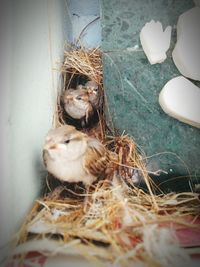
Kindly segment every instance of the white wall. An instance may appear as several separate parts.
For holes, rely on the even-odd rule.
[[[70,10],[72,25],[72,39],[73,43],[76,43],[77,39],[81,36],[80,40],[82,45],[89,48],[97,47],[101,45],[101,30],[100,19],[98,19],[100,15],[100,6],[99,0],[65,0],[67,1],[69,12]],[[82,35],[81,33],[84,28],[86,28],[85,29]],[[89,23],[92,22],[91,24]]]
[[[5,1],[1,7],[0,21],[1,25],[0,38],[4,42],[0,44],[1,66],[1,75],[0,84],[1,88],[0,101],[0,144],[1,148],[0,171],[1,184],[0,189],[0,245],[2,250],[6,249],[5,245],[12,235],[18,228],[32,204],[34,200],[38,195],[41,188],[41,177],[44,170],[41,157],[41,150],[45,135],[51,126],[56,98],[56,94],[58,86],[58,72],[51,70],[57,66],[56,63],[62,61],[64,43],[66,39],[70,39],[71,25],[66,7],[66,0],[14,0],[12,1]],[[3,253],[1,249],[0,254],[3,258]]]
[[[57,92],[59,85],[59,72],[52,70],[59,67],[58,63],[62,61],[64,44],[66,40],[73,41],[78,37],[81,31],[87,23],[99,16],[99,0],[4,0],[0,2],[0,105],[0,200],[0,267],[1,265],[1,260],[10,249],[8,242],[21,224],[34,201],[38,197],[41,187],[43,176],[45,174],[41,156],[41,151],[45,135],[52,125],[53,115]],[[99,20],[88,27],[82,39],[82,43],[88,47],[95,47],[101,43],[101,37],[100,22]],[[75,12],[79,17],[73,15]]]
[[[12,192],[13,186],[10,186],[11,181],[10,172],[9,150],[10,134],[10,128],[9,124],[10,108],[10,86],[11,80],[10,81],[11,58],[11,26],[9,12],[10,14],[10,4],[7,0],[6,4],[1,2],[0,17],[0,81],[0,148],[1,146],[0,153],[0,249],[9,238],[9,234],[11,231],[11,221],[13,221],[12,213],[10,211],[13,205],[12,198]],[[7,16],[4,15],[7,14]]]

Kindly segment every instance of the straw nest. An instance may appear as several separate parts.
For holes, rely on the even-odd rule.
[[[36,201],[19,233],[18,245],[31,240],[59,240],[59,250],[48,252],[53,254],[57,252],[65,254],[81,255],[96,264],[101,264],[100,258],[119,266],[130,266],[130,261],[145,263],[149,266],[173,266],[174,259],[178,257],[179,261],[185,261],[186,254],[180,248],[169,228],[199,228],[197,221],[199,214],[199,195],[192,192],[165,194],[156,187],[151,180],[146,170],[142,155],[138,153],[137,146],[132,138],[127,135],[116,136],[107,128],[105,117],[105,107],[108,111],[106,104],[95,127],[83,130],[101,140],[112,153],[114,166],[112,175],[94,184],[87,196],[84,190],[78,186],[73,190],[64,185],[52,190],[53,191]],[[83,48],[69,48],[64,53],[65,59],[62,67],[62,71],[64,83],[63,90],[67,90],[74,81],[81,77],[95,80],[103,91],[102,56],[100,49],[87,50]],[[147,191],[140,189],[134,185],[132,177],[134,170],[139,170],[146,185]],[[58,97],[58,108],[55,115],[55,126],[61,125],[66,123],[62,107]],[[87,204],[83,198],[87,197]]]
[[[63,86],[61,92],[58,94],[57,109],[55,113],[55,126],[59,126],[65,124],[73,124],[73,121],[68,117],[64,110],[62,100],[62,95],[64,91],[70,88],[76,88],[77,85],[82,83],[82,84],[89,80],[94,80],[98,84],[99,88],[103,95],[104,90],[103,87],[103,77],[102,62],[101,51],[97,48],[95,49],[87,50],[83,48],[77,48],[67,45],[64,54],[64,61],[62,66],[61,71],[63,78]],[[104,117],[104,104],[101,110],[98,110],[97,118],[91,123],[92,127],[98,121],[104,125],[105,125],[105,120],[103,123]],[[81,125],[75,123],[78,129]]]

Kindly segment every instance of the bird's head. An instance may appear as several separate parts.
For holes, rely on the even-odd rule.
[[[78,105],[83,105],[88,102],[88,98],[89,99],[86,91],[81,87],[82,88],[74,89],[70,89],[65,91],[63,96],[63,100],[65,104],[72,104],[76,105],[80,106]]]
[[[49,131],[46,137],[45,143],[43,149],[51,160],[61,160],[72,161],[77,159],[82,156],[85,152],[87,148],[87,135],[86,135],[81,132],[76,130],[74,126],[65,125]]]
[[[98,93],[98,88],[88,87],[87,88],[87,92],[89,96],[89,97],[94,96],[96,96]]]
[[[95,81],[91,80],[92,81],[88,81],[85,85],[86,88],[89,95],[90,96],[99,94],[98,93],[99,89],[98,85]]]

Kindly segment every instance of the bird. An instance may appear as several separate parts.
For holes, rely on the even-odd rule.
[[[82,182],[86,188],[90,187],[92,183],[96,181],[104,175],[106,171],[109,166],[110,159],[109,152],[101,142],[97,139],[93,138],[82,132],[77,130],[74,126],[68,125],[64,125],[57,128],[52,129],[48,132],[44,143],[43,150],[43,161],[47,171],[59,180],[64,182],[75,183]]]
[[[82,127],[83,127],[88,124],[89,119],[91,118],[94,113],[94,109],[92,105],[89,100],[89,96],[87,93],[87,91],[80,87],[76,89],[74,89],[70,88],[70,89],[64,91],[63,98],[64,108],[67,114],[72,118],[78,120],[80,120]]]
[[[96,110],[100,109],[103,103],[102,92],[95,80],[90,80],[86,82],[85,85],[79,85],[78,84],[77,89],[85,89],[87,91],[88,99],[88,100],[91,104],[95,110]]]

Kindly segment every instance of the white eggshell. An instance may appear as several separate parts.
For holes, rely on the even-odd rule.
[[[172,57],[175,64],[181,74],[189,78],[196,80],[200,80],[200,7],[194,7],[181,15],[178,20],[177,27],[177,42],[174,49],[172,53]]]
[[[152,20],[151,21],[145,24],[140,33],[140,38],[141,44],[146,55],[150,63],[150,64],[161,63],[166,59],[166,51],[169,49],[171,37],[171,26],[168,26],[163,32],[163,28],[161,22]]]
[[[159,103],[165,113],[181,121],[196,127],[200,129],[200,88],[196,86],[191,82],[187,79],[182,76],[180,76],[170,80],[164,87],[161,91],[159,97]]]

